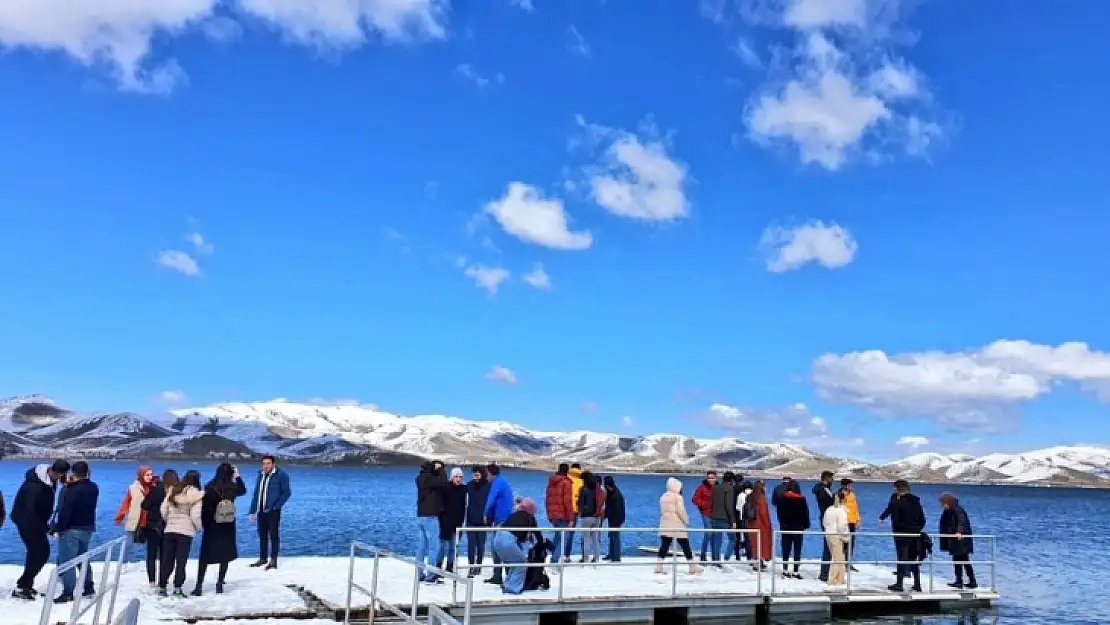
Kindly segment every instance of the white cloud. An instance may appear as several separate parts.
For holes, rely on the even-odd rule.
[[[778,227],[768,227],[763,233],[759,246],[765,257],[766,268],[775,274],[795,270],[814,262],[828,269],[842,268],[853,262],[858,248],[858,243],[847,229],[837,224],[826,224],[818,219],[792,228]]]
[[[623,416],[621,420],[623,427],[627,428],[631,428],[635,426],[635,421],[633,417],[629,416]]]
[[[156,263],[165,268],[170,269],[191,277],[199,277],[201,273],[200,267],[194,258],[189,254],[183,251],[177,250],[162,250],[156,257]]]
[[[906,446],[915,449],[926,446],[930,444],[930,439],[924,436],[903,436],[896,441],[895,444],[901,446]]]
[[[185,392],[181,390],[165,390],[158,397],[164,402],[174,404],[179,404],[185,402],[187,399]]]
[[[152,60],[152,41],[157,37],[176,37],[195,27],[211,37],[226,39],[236,32],[232,19],[215,11],[246,18],[263,20],[293,40],[319,48],[349,49],[364,44],[375,36],[387,41],[444,38],[448,0],[158,0],[102,0],[98,2],[63,0],[11,0],[0,3],[0,47],[62,52],[86,66],[104,68],[123,90],[146,93],[167,93],[187,79],[175,59]]]
[[[490,371],[486,373],[484,377],[488,380],[495,383],[512,386],[518,384],[518,376],[512,369],[498,365],[493,367]]]
[[[192,244],[196,253],[202,255],[210,255],[214,253],[214,246],[208,241],[198,232],[194,232],[186,235],[186,240]]]
[[[998,431],[1007,427],[1015,417],[1015,407],[1049,393],[1060,383],[1071,382],[1096,393],[1101,400],[1110,402],[1110,353],[1092,350],[1086,343],[1072,342],[1055,346],[1035,344],[1024,340],[1000,340],[979,349],[963,352],[914,352],[889,356],[884,351],[874,350],[837,355],[826,354],[813,361],[812,379],[820,395],[825,399],[860,406],[878,415],[890,418],[910,418],[927,417],[954,431]]]
[[[845,441],[830,436],[828,426],[824,419],[812,413],[803,402],[779,409],[770,409],[750,407],[739,407],[721,403],[713,403],[699,418],[710,425],[753,440],[772,442],[780,440],[817,447],[825,447],[841,444]]]
[[[614,215],[646,221],[673,221],[687,217],[690,213],[690,204],[686,196],[685,187],[689,180],[687,165],[668,155],[668,140],[660,137],[651,122],[645,123],[640,135],[587,122],[579,115],[575,121],[585,132],[586,144],[603,146],[600,163],[586,168],[592,197],[597,204]]]
[[[768,69],[768,83],[749,101],[744,115],[749,137],[760,144],[785,144],[794,147],[802,162],[835,171],[855,156],[865,154],[872,157],[894,147],[907,154],[922,156],[945,132],[938,123],[924,119],[930,99],[922,74],[905,59],[895,55],[891,33],[904,13],[899,0],[781,0],[777,2],[758,2],[754,0],[730,7],[726,2],[715,3],[706,15],[724,25],[733,12],[748,23],[788,29],[797,40],[792,55],[775,55]]]
[[[761,60],[759,55],[748,40],[743,37],[739,37],[730,48],[735,55],[747,66],[754,69],[760,69],[764,67],[763,61]]]
[[[532,12],[534,8],[532,0],[510,0],[511,4],[527,12]]]
[[[594,413],[598,411],[599,405],[594,401],[590,400],[586,400],[581,403],[579,407],[580,411],[586,413]]]
[[[537,264],[535,268],[530,272],[524,275],[523,278],[527,283],[539,290],[550,290],[552,287],[550,277],[546,272],[541,264]]]
[[[510,276],[510,272],[503,268],[499,267],[491,267],[483,265],[472,265],[464,268],[464,274],[474,280],[477,285],[487,291],[491,296],[496,294],[501,286]]]
[[[568,29],[568,49],[575,54],[584,57],[588,57],[592,56],[592,50],[589,44],[575,26],[571,25]]]
[[[493,217],[505,232],[527,242],[554,249],[567,250],[581,250],[591,247],[593,240],[592,234],[587,231],[570,231],[569,220],[562,200],[555,198],[544,198],[536,187],[520,182],[510,182],[504,196],[487,204],[484,209],[485,213]]]
[[[492,83],[500,84],[504,82],[504,76],[500,72],[488,77],[481,74],[470,64],[460,64],[455,68],[455,73],[464,78],[472,82],[480,88],[483,88]]]

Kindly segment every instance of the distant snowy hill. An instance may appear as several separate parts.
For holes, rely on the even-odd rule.
[[[947,481],[983,481],[1021,483],[1091,483],[1110,478],[1110,448],[1076,446],[1072,447],[1055,447],[1015,454],[996,453],[978,457],[958,454],[946,455],[931,453],[920,453],[890,464],[884,468],[908,479]]]
[[[727,468],[746,472],[812,478],[826,469],[864,479],[889,479],[897,476],[930,481],[1043,483],[1048,482],[1094,483],[1110,477],[1110,450],[1090,447],[1060,447],[1022,454],[994,454],[980,458],[962,455],[918,454],[883,467],[851,459],[827,457],[795,444],[750,442],[735,438],[709,439],[671,434],[633,436],[587,431],[560,432],[534,431],[504,421],[476,421],[441,415],[399,416],[370,406],[306,404],[279,400],[250,403],[226,403],[143,416],[127,412],[82,414],[66,409],[47,397],[33,395],[0,400],[0,453],[7,456],[49,457],[57,454],[109,458],[253,458],[267,453],[292,461],[335,464],[413,464],[430,457],[456,464],[496,461],[507,465],[542,468],[566,461],[606,470],[645,471],[699,471],[708,468]]]

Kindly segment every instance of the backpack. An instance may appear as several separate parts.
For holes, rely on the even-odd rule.
[[[591,489],[583,488],[581,492],[579,511],[579,517],[584,518],[594,517],[597,513],[597,504],[596,489]]]
[[[213,521],[217,524],[227,524],[234,523],[236,519],[236,511],[234,501],[229,499],[222,499],[217,505],[214,512]]]

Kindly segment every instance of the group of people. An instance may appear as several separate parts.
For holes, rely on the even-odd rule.
[[[201,596],[208,566],[219,566],[215,591],[223,593],[229,564],[238,558],[236,500],[248,492],[237,467],[223,462],[205,485],[198,470],[186,470],[183,475],[169,468],[159,476],[148,466],[139,467],[135,481],[128,486],[114,520],[126,530],[123,560],[128,561],[135,544],[144,545],[147,580],[160,596],[167,596],[172,575],[174,597],[185,597],[186,565],[194,539],[200,534],[199,557],[193,596]],[[50,559],[50,536],[57,537],[57,559],[59,566],[88,552],[94,534],[100,493],[86,461],[57,460],[52,463],[38,465],[29,470],[12,503],[10,518],[27,550],[24,568],[12,596],[29,601],[37,599],[40,593],[34,589],[35,579]],[[280,539],[280,514],[291,493],[288,474],[277,467],[273,456],[264,456],[249,509],[249,519],[258,525],[260,557],[253,567],[276,568]],[[61,574],[62,593],[52,599],[56,604],[74,601],[77,571],[70,569]],[[96,595],[90,566],[85,567],[82,592],[85,597]],[[0,526],[5,521],[0,497]]]
[[[607,561],[621,561],[620,529],[626,518],[624,497],[612,476],[600,477],[576,464],[561,464],[548,481],[544,501],[553,536],[549,541],[540,533],[535,500],[515,496],[497,464],[473,467],[469,483],[464,484],[462,469],[452,469],[449,478],[441,461],[425,463],[416,479],[419,538],[417,557],[423,582],[438,583],[437,569],[453,571],[458,530],[466,527],[468,573],[473,578],[481,570],[489,533],[494,574],[485,582],[500,585],[505,593],[515,594],[544,586],[546,580],[541,568],[516,566],[525,563],[570,562],[575,533],[581,534],[581,564],[601,561],[600,531],[606,521],[610,529]],[[737,473],[709,471],[690,498],[703,526],[699,563],[695,558],[689,538],[691,524],[679,479],[669,478],[660,501],[657,574],[666,574],[665,560],[675,542],[682,551],[692,575],[701,573],[705,564],[724,569],[729,559],[747,560],[754,570],[766,570],[774,550],[770,509],[773,505],[778,522],[783,578],[803,579],[800,572],[804,537],[811,527],[811,508],[797,481],[785,476],[768,497],[764,480],[749,481]],[[854,555],[855,535],[862,521],[851,478],[842,478],[836,488],[834,473],[825,470],[811,491],[817,510],[817,522],[823,534],[823,550],[818,579],[832,585],[844,585]],[[920,563],[932,548],[921,503],[905,480],[897,480],[887,508],[879,515],[879,523],[891,522],[898,562],[892,591],[904,591],[905,578],[912,578],[911,590],[920,591]],[[954,494],[941,496],[940,549],[952,554],[956,579],[949,586],[974,589],[977,584],[969,556],[973,550],[970,519]]]

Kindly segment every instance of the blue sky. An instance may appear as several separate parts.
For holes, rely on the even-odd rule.
[[[170,0],[153,9],[136,0],[106,6],[45,2],[0,10],[0,234],[0,280],[10,297],[0,313],[0,394],[46,393],[76,408],[148,410],[229,400],[359,400],[402,414],[431,413],[516,421],[528,426],[795,440],[835,454],[890,458],[920,450],[1016,450],[1110,439],[1110,301],[1101,285],[1110,270],[1105,106],[1110,88],[1110,45],[1101,27],[1110,14],[1102,3],[1023,2],[1019,11],[988,3],[773,0],[716,2],[499,0],[479,3],[415,0],[352,3],[305,0],[291,13],[275,0]]]

